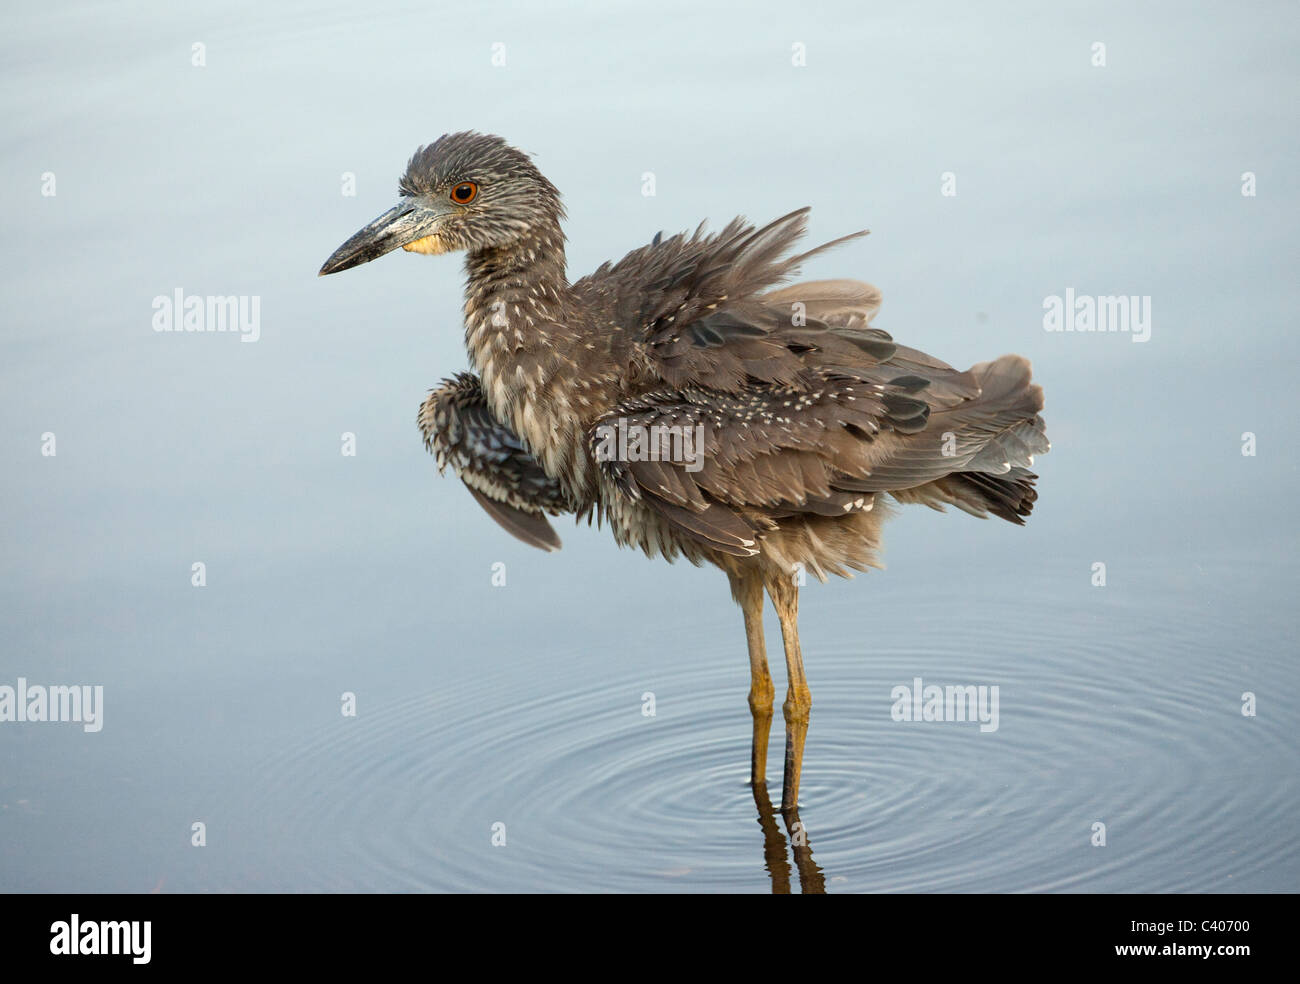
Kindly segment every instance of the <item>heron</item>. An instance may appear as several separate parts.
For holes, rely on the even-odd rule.
[[[790,283],[807,260],[866,234],[863,230],[798,253],[810,209],[801,208],[760,227],[738,217],[719,230],[654,236],[648,244],[572,283],[567,279],[562,196],[529,157],[498,136],[471,131],[445,135],[415,151],[399,183],[399,202],[346,240],[320,268],[322,277],[366,263],[399,248],[421,254],[466,253],[464,332],[472,373],[459,373],[429,393],[416,419],[440,470],[450,467],[494,521],[523,542],[549,551],[562,545],[547,517],[569,514],[608,525],[616,542],[671,561],[679,557],[723,570],[742,613],[750,667],[751,785],[765,788],[774,694],[762,627],[765,592],[779,620],[787,672],[782,813],[796,812],[811,701],[798,632],[799,584],[880,566],[881,528],[894,504],[918,504],[1023,524],[1037,498],[1032,456],[1049,450],[1042,417],[1043,395],[1025,358],[1008,354],[962,371],[898,341],[872,323],[882,301],[876,286],[848,279]]]

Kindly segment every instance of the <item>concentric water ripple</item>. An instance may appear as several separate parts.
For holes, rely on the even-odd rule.
[[[988,604],[946,648],[901,648],[877,632],[868,652],[804,643],[814,702],[801,798],[801,818],[829,891],[1205,891],[1270,888],[1298,870],[1294,820],[1293,724],[1275,713],[1247,719],[1239,712],[1241,691],[1281,678],[1280,654],[1210,658],[1214,635],[1184,612],[1112,609],[1095,623],[1062,628],[1047,610],[1027,623],[1024,606]],[[372,710],[357,720],[308,733],[267,763],[249,824],[293,833],[263,876],[274,883],[278,863],[296,888],[371,890],[766,891],[772,889],[755,802],[747,782],[750,731],[743,636],[700,642],[650,682],[607,658],[558,658],[544,688],[537,673],[477,675]],[[975,723],[892,721],[890,689],[920,676],[926,683],[995,684],[1000,688],[1000,728],[984,735]],[[777,712],[769,761],[773,795],[778,796],[782,726]],[[818,634],[846,638],[839,611]],[[642,716],[640,698],[645,689],[656,695],[656,716]],[[917,609],[907,622],[933,625],[937,613]],[[1095,822],[1106,824],[1106,846],[1091,844]],[[493,824],[504,824],[505,845],[493,846]]]

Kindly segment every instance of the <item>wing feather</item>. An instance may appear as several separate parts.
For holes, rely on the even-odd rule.
[[[477,376],[462,372],[431,392],[417,415],[426,447],[434,456],[441,471],[450,466],[469,489],[474,498],[497,523],[521,541],[541,549],[558,550],[562,543],[545,517],[574,511],[558,482],[548,476],[517,435],[491,413]]]

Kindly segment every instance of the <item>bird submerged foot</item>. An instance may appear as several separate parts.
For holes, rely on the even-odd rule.
[[[802,894],[826,894],[825,873],[814,859],[808,835],[796,811],[785,811],[780,815],[786,829],[783,834],[764,782],[753,785],[753,794],[758,813],[758,822],[764,836],[764,865],[770,876],[773,894],[792,894],[790,855],[792,855]]]

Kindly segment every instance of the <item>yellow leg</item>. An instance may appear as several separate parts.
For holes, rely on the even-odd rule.
[[[765,787],[767,754],[773,710],[774,689],[767,662],[762,620],[763,588],[761,576],[756,573],[731,574],[732,593],[743,610],[751,673],[751,685],[748,700],[753,720],[753,734],[751,748],[751,784]]]
[[[767,579],[766,586],[781,624],[788,674],[788,687],[783,709],[786,726],[785,762],[781,808],[783,812],[797,810],[802,759],[810,715],[811,697],[805,676],[798,634],[797,620],[798,608],[798,588],[793,579],[778,575]]]

